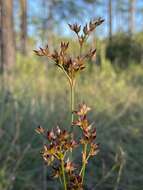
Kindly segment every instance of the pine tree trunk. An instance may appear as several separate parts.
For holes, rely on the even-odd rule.
[[[1,0],[0,1],[0,72],[4,71],[3,70],[2,57],[2,50],[1,52],[2,48],[2,24],[1,26],[2,22],[2,5]]]
[[[108,7],[109,21],[109,39],[112,40],[112,0],[108,0]]]
[[[135,18],[136,4],[136,0],[130,0],[129,3],[129,32],[131,36],[133,34],[135,30]]]
[[[27,0],[20,0],[21,14],[21,26],[20,41],[20,49],[22,54],[25,55],[26,55],[27,51],[26,52],[27,37]]]
[[[15,48],[14,37],[13,20],[13,0],[0,0],[1,14],[1,24],[0,22],[1,28],[1,32],[0,36],[1,40],[1,71],[7,70],[11,70],[12,67],[15,62]]]

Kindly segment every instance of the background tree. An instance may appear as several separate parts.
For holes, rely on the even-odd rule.
[[[0,1],[1,13],[1,66],[2,72],[5,69],[10,69],[15,62],[15,48],[14,37],[13,20],[13,0],[9,0],[5,1],[6,0],[2,0]]]
[[[27,35],[27,0],[20,0],[21,17],[20,21],[21,20],[20,30],[21,28],[20,35],[20,45],[21,53],[24,55],[26,55],[26,51]]]
[[[116,30],[117,34],[119,32],[121,33],[126,31],[127,29],[128,31],[128,24],[127,26],[128,20],[128,0],[120,0],[116,1],[113,7],[115,9],[115,13],[114,14],[116,19],[115,20],[116,24],[115,28],[116,26]]]
[[[129,33],[132,35],[134,33],[135,29],[135,19],[136,5],[136,0],[129,0]]]
[[[112,39],[112,0],[108,0],[108,10],[109,24],[109,38],[111,42]]]
[[[2,58],[1,59],[2,53],[1,55],[2,51],[1,53],[2,45],[2,25],[1,27],[2,22],[1,18],[3,17],[1,17],[2,11],[2,5],[1,0],[0,1],[0,71],[4,70],[3,69]]]

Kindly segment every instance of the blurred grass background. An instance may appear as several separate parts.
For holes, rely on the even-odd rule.
[[[1,151],[0,158],[1,162],[0,167],[0,189],[26,190],[37,189],[42,189],[47,184],[49,189],[54,187],[49,181],[41,158],[39,152],[43,141],[35,134],[34,129],[40,124],[47,128],[55,127],[57,124],[66,128],[69,122],[69,115],[68,111],[69,105],[68,92],[68,84],[61,72],[53,65],[42,62],[33,56],[25,58],[18,54],[17,62],[12,76],[5,76],[4,85],[1,77],[0,102],[0,147]],[[126,69],[121,71],[116,71],[108,60],[103,57],[102,67],[88,63],[87,69],[79,76],[79,81],[76,87],[76,103],[86,102],[92,109],[89,115],[91,121],[94,121],[97,128],[97,140],[101,145],[100,153],[90,163],[87,172],[87,189],[118,189],[118,185],[121,189],[132,190],[139,190],[143,185],[143,170],[142,166],[143,162],[143,151],[142,147],[143,131],[142,125],[143,121],[142,112],[143,114],[143,90],[142,86],[143,76],[143,70],[142,65],[132,65]],[[92,65],[92,71],[90,68]]]

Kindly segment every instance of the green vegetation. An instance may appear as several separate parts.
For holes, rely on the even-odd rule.
[[[128,35],[123,33],[119,34],[117,34],[114,36],[113,37],[112,42],[108,43],[107,45],[106,56],[111,60],[113,64],[117,66],[117,65],[122,68],[126,68],[133,63],[140,64],[138,63],[142,63],[143,53],[143,33],[142,32],[135,34],[132,38]]]
[[[32,56],[25,58],[18,56],[16,65],[12,76],[5,76],[5,86],[1,77],[0,102],[0,147],[1,151],[0,158],[1,162],[0,167],[0,189],[29,190],[44,189],[48,185],[48,190],[53,189],[55,184],[49,179],[49,175],[46,171],[39,156],[40,147],[42,141],[35,135],[34,128],[40,124],[46,128],[49,129],[58,124],[67,128],[70,120],[67,105],[69,105],[68,94],[68,85],[61,73],[54,69],[53,65],[41,63]],[[92,121],[96,119],[97,137],[99,143],[100,141],[101,150],[96,159],[92,159],[87,171],[87,189],[94,187],[99,190],[109,189],[115,189],[140,190],[143,185],[142,177],[143,169],[143,152],[142,145],[143,131],[142,126],[143,120],[142,116],[143,108],[143,91],[142,87],[143,79],[143,70],[142,65],[132,65],[121,72],[115,72],[109,61],[102,59],[102,67],[97,66],[93,66],[91,70],[84,71],[81,77],[79,76],[79,83],[77,87],[79,94],[75,102],[86,102],[92,109],[90,120]]]

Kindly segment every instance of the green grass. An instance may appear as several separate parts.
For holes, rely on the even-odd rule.
[[[65,78],[51,62],[47,64],[45,60],[37,60],[33,58],[23,58],[18,56],[16,65],[12,77],[5,76],[5,81],[4,88],[1,79],[0,100],[0,189],[11,190],[47,190],[54,189],[54,183],[47,176],[47,170],[44,165],[39,153],[43,141],[37,135],[33,130],[40,124],[46,128],[51,128],[56,126],[57,124],[67,128],[70,121],[69,114],[69,96],[68,85]],[[93,109],[89,115],[91,121],[94,121],[97,128],[97,139],[100,143],[101,149],[96,158],[91,161],[87,170],[88,174],[86,178],[87,184],[86,189],[111,190],[115,190],[119,189],[126,190],[141,190],[143,187],[143,150],[142,146],[143,132],[143,119],[142,115],[143,111],[143,69],[141,65],[137,66],[133,65],[127,69],[121,72],[115,72],[111,65],[107,60],[103,60],[102,67],[93,66],[82,73],[79,77],[79,81],[76,87],[76,104],[84,102]]]

